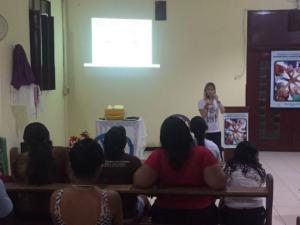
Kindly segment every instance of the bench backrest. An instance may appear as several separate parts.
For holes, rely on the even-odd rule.
[[[215,190],[207,188],[187,187],[173,187],[169,188],[157,187],[153,187],[145,189],[136,188],[131,185],[98,185],[102,188],[104,188],[117,191],[121,194],[142,194],[150,196],[155,196],[168,194],[169,195],[187,195],[208,196],[212,196],[217,198],[224,197],[262,197],[266,199],[266,209],[267,213],[266,220],[266,225],[271,225],[272,223],[273,190],[273,178],[271,174],[267,174],[266,183],[266,187],[252,188],[229,188],[222,190]],[[58,189],[64,188],[72,184],[60,183],[38,186],[22,184],[14,183],[5,183],[8,194],[12,197],[13,201],[20,201],[20,196],[28,194],[32,196],[35,196],[42,201],[46,201],[44,205],[48,206],[49,198],[52,192]],[[48,212],[48,208],[45,208],[46,212]],[[44,198],[40,197],[44,195]],[[17,202],[13,202],[16,204]]]

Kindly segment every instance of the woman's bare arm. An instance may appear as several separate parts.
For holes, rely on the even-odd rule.
[[[218,103],[220,111],[222,114],[225,113],[225,108],[221,102],[219,100]]]
[[[214,164],[216,165],[210,166],[205,168],[204,173],[204,180],[207,185],[215,189],[222,189],[226,187],[226,182],[227,178],[220,166],[219,164]]]
[[[144,164],[135,172],[133,179],[133,184],[135,187],[144,188],[150,187],[154,184],[155,184],[158,178],[158,173],[148,165]]]

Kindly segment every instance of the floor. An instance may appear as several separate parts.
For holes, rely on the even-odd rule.
[[[260,152],[260,160],[263,166],[267,172],[272,174],[274,179],[274,187],[273,210],[273,225],[296,225],[296,217],[300,215],[300,152],[295,153],[293,152]]]

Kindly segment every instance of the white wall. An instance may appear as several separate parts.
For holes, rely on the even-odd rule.
[[[29,121],[39,121],[44,123],[49,128],[54,145],[65,145],[66,141],[65,131],[64,100],[62,93],[63,80],[62,41],[62,27],[61,4],[60,0],[51,0],[52,12],[55,18],[55,55],[56,77],[56,91],[42,92],[42,112],[39,113],[37,117],[29,117],[18,110],[19,119],[17,121],[10,105],[10,84],[12,72],[12,54],[14,46],[19,43],[23,46],[29,60],[30,60],[29,24],[29,1],[25,0],[0,0],[0,14],[4,16],[8,22],[8,33],[5,39],[0,42],[0,112],[0,136],[8,138],[7,139],[8,150],[13,146],[18,146],[21,140],[24,127]]]
[[[70,96],[68,105],[69,113],[70,134],[77,134],[86,129],[93,135],[95,134],[95,119],[103,116],[105,107],[110,104],[124,104],[128,115],[142,116],[145,120],[148,136],[147,141],[149,146],[157,146],[159,142],[159,129],[163,119],[170,114],[179,113],[193,116],[198,114],[197,101],[203,96],[203,88],[206,82],[211,81],[216,83],[218,94],[225,106],[245,106],[245,84],[246,80],[245,71],[245,51],[246,45],[245,38],[246,10],[263,9],[288,9],[296,7],[296,2],[284,0],[175,0],[167,1],[167,21],[153,21],[154,57],[154,63],[161,63],[161,68],[136,69],[90,68],[83,67],[84,62],[91,62],[91,40],[90,17],[99,17],[154,19],[154,0],[91,0],[87,1],[75,0],[67,0],[68,24],[67,36],[68,44],[68,59]]]
[[[83,68],[83,63],[91,61],[91,50],[90,17],[99,17],[154,19],[154,0],[62,0],[66,3],[67,13],[66,21],[68,25],[64,31],[66,37],[67,59],[65,66],[68,72],[65,76],[68,82],[65,84],[71,89],[67,100],[63,95],[63,54],[61,0],[51,0],[52,12],[55,18],[55,45],[56,91],[43,92],[43,112],[39,113],[37,118],[22,118],[18,125],[10,105],[10,82],[12,70],[12,54],[13,46],[18,43],[22,44],[29,59],[30,55],[28,12],[28,0],[0,0],[0,14],[6,17],[9,25],[8,35],[0,43],[0,136],[7,137],[8,147],[18,146],[25,123],[36,120],[45,123],[51,132],[52,139],[55,145],[65,145],[67,135],[77,135],[84,129],[95,135],[95,120],[104,115],[104,108],[109,104],[124,104],[128,115],[142,116],[145,120],[148,136],[147,141],[149,147],[158,145],[159,130],[162,120],[170,114],[181,113],[191,116],[198,115],[197,100],[202,97],[204,84],[209,81],[215,82],[217,86],[217,91],[224,104],[228,106],[243,106],[245,102],[245,51],[244,17],[247,10],[258,9],[288,9],[296,7],[295,1],[281,0],[174,0],[167,1],[167,21],[153,21],[153,39],[154,63],[160,63],[162,68],[134,69]]]

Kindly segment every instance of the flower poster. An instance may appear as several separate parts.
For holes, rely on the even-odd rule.
[[[241,141],[248,140],[248,113],[224,113],[224,148],[235,148]]]
[[[272,51],[271,56],[271,72],[270,103],[270,107],[277,108],[300,108],[300,51]]]

